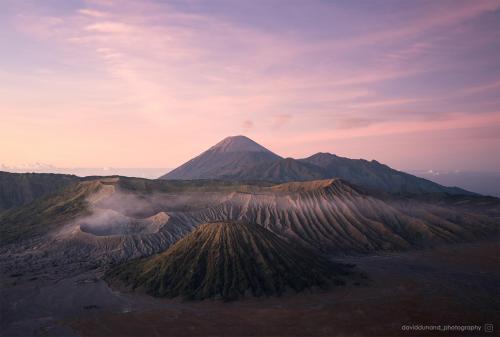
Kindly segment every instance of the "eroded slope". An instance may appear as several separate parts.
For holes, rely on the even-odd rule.
[[[123,262],[160,253],[188,234],[201,224],[209,222],[239,222],[260,225],[291,243],[301,245],[310,249],[339,254],[368,253],[383,251],[396,251],[498,237],[499,219],[494,216],[485,216],[486,212],[475,212],[472,203],[465,209],[444,203],[440,206],[412,198],[381,199],[367,194],[339,179],[287,183],[271,186],[238,184],[231,182],[201,181],[156,181],[120,177],[83,182],[68,191],[9,212],[0,217],[2,239],[7,238],[0,252],[1,264],[6,273],[17,273],[21,268],[42,273],[54,264],[67,266],[68,272]],[[485,206],[489,209],[499,206],[494,202]],[[35,239],[26,241],[27,236]]]
[[[346,276],[348,268],[344,265],[334,264],[327,259],[303,247],[290,244],[275,234],[258,225],[237,223],[220,222],[203,224],[163,253],[148,259],[133,262],[109,271],[106,278],[112,282],[118,281],[134,289],[139,288],[154,296],[183,297],[191,299],[203,299],[213,297],[220,297],[224,299],[235,299],[246,294],[257,296],[280,295],[288,289],[299,291],[312,287],[325,288],[334,283],[340,284],[344,281],[332,278]]]

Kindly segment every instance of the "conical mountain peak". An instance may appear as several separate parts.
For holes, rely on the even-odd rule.
[[[215,145],[210,148],[209,151],[224,152],[262,152],[273,153],[267,149],[249,138],[245,136],[241,135],[234,136],[228,137],[224,139]]]
[[[248,169],[257,165],[263,164],[272,163],[282,158],[247,137],[239,135],[240,136],[227,137],[198,156],[185,163],[176,169],[161,177],[164,179],[210,179],[223,178],[227,176],[232,176],[238,171]]]
[[[333,263],[328,259],[301,246],[289,242],[272,232],[257,224],[246,224],[230,222],[205,223],[161,254],[121,266],[108,272],[107,280],[132,288],[139,288],[154,296],[175,297],[179,296],[191,299],[220,298],[227,300],[236,299],[246,295],[260,296],[280,295],[288,289],[299,291],[312,287],[324,288],[334,284],[338,284],[342,277],[348,275],[349,266]]]

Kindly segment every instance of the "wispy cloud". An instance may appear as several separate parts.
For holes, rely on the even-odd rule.
[[[500,89],[500,80],[499,80],[492,83],[488,83],[475,86],[471,87],[466,87],[459,90],[458,89],[457,95],[469,95],[478,93],[486,91],[496,90]]]
[[[246,132],[250,131],[254,126],[254,122],[250,120],[245,120],[244,122],[243,120],[242,127],[243,131]]]
[[[331,141],[337,139],[346,139],[364,137],[371,137],[384,135],[413,133],[454,129],[462,129],[475,128],[495,125],[500,126],[500,110],[495,112],[483,113],[476,116],[472,116],[468,114],[460,113],[451,114],[446,117],[439,120],[427,120],[406,122],[396,121],[381,121],[378,123],[371,123],[364,120],[353,120],[354,124],[359,121],[359,127],[347,128],[333,132],[314,132],[293,138],[294,142],[302,143],[303,142],[318,142]]]
[[[8,117],[10,128],[28,120],[37,121],[43,113],[54,117],[58,123],[76,129],[74,145],[85,139],[85,121],[99,121],[94,131],[119,143],[128,143],[132,132],[138,146],[148,146],[148,142],[167,142],[186,137],[185,133],[206,135],[187,141],[183,147],[172,148],[168,161],[156,157],[153,149],[140,160],[154,160],[148,166],[174,166],[224,135],[240,130],[267,140],[280,134],[283,139],[318,140],[326,147],[332,139],[371,137],[398,132],[417,132],[442,128],[460,128],[466,123],[484,125],[483,113],[490,111],[479,95],[497,90],[500,73],[491,66],[500,48],[494,34],[495,23],[482,26],[482,21],[500,8],[500,1],[419,2],[374,9],[374,13],[358,10],[352,18],[352,4],[305,4],[318,18],[322,15],[338,16],[326,21],[327,29],[313,20],[289,22],[271,11],[288,9],[286,1],[278,5],[278,9],[269,8],[269,22],[261,15],[243,13],[238,2],[226,7],[216,3],[209,6],[149,1],[129,1],[93,0],[69,9],[52,8],[45,4],[23,5],[12,1],[12,18],[4,26],[16,40],[34,42],[42,57],[22,60],[31,66],[27,72],[15,62],[11,70],[0,74],[0,79],[12,85],[1,96],[3,106],[17,113]],[[99,149],[97,141],[92,147],[102,157],[120,160],[117,154]],[[460,110],[459,99],[467,99],[467,109]],[[294,155],[294,147],[283,145],[282,150]],[[110,163],[106,165],[138,166],[134,163]],[[10,137],[22,138],[20,133],[9,132]],[[335,18],[347,16],[347,24]],[[72,167],[76,163],[57,163]]]
[[[274,116],[273,117],[273,127],[277,128],[281,128],[282,127],[286,124],[292,119],[292,115],[290,114],[278,114]]]
[[[80,14],[81,14],[92,17],[101,18],[106,17],[107,15],[106,13],[98,10],[92,9],[83,8],[76,11]]]
[[[111,22],[107,21],[109,22],[100,22],[94,23],[85,27],[85,30],[93,32],[106,33],[117,33],[122,34],[129,33],[134,29],[130,26],[126,24],[119,22]]]

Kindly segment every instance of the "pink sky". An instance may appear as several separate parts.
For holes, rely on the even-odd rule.
[[[175,167],[227,136],[244,134],[284,157],[304,157],[320,151],[355,158],[376,159],[398,169],[500,170],[500,1],[366,1],[362,2],[284,1],[188,1],[184,2],[91,0],[87,1],[7,1],[0,3],[0,163],[8,165],[41,162],[60,167]]]

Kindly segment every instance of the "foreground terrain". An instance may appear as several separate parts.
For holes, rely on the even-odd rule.
[[[400,326],[409,324],[478,325],[484,329],[484,324],[493,323],[496,330],[500,325],[498,314],[500,307],[499,285],[500,279],[500,244],[496,241],[471,244],[459,244],[443,247],[403,253],[393,253],[371,256],[343,258],[342,262],[355,263],[357,269],[365,271],[369,279],[367,284],[348,284],[327,292],[292,294],[268,298],[251,298],[229,303],[213,300],[207,300],[198,302],[153,298],[149,296],[112,291],[100,278],[100,270],[53,282],[34,280],[15,285],[15,276],[3,280],[12,284],[1,291],[2,313],[1,330],[5,336],[156,336],[161,335],[182,336],[367,336],[433,335],[438,336],[490,336],[495,334],[481,332],[403,332]]]
[[[40,181],[30,175],[28,184],[12,190],[23,193],[19,203],[0,212],[0,332],[6,336],[121,336],[292,335],[402,335],[401,325],[422,324],[461,325],[495,323],[498,311],[500,200],[471,194],[423,193],[413,196],[373,191],[341,179],[329,179],[280,183],[219,180],[154,180],[120,177],[87,177],[68,184],[61,176],[63,186],[53,191],[45,188],[46,176]],[[28,191],[35,191],[35,186],[42,194],[30,201]],[[185,302],[184,298],[202,300]]]

